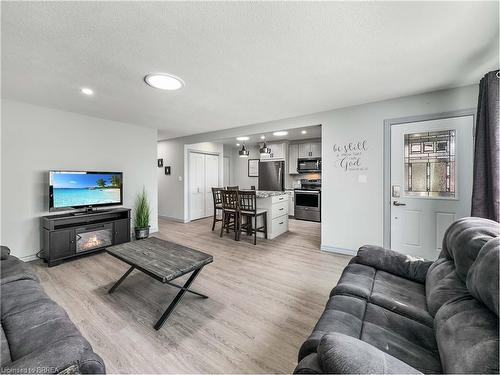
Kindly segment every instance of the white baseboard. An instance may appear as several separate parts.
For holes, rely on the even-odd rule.
[[[342,248],[326,245],[321,245],[321,250],[323,251],[341,254],[343,255],[347,255],[354,256],[358,253],[356,252],[358,251],[350,249]]]
[[[182,223],[186,223],[186,221],[182,219],[171,217],[160,215],[159,214],[159,218],[171,221]]]
[[[39,258],[36,255],[36,254],[27,256],[23,257],[20,257],[19,259],[25,262],[34,261],[32,260],[36,260]]]

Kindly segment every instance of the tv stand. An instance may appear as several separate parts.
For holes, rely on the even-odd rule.
[[[107,210],[95,210],[46,216],[42,217],[42,232],[43,242],[42,254],[49,267],[56,265],[64,261],[87,254],[93,253],[104,250],[107,247],[130,241],[131,236],[130,225],[130,214],[131,210],[127,208],[119,208]]]

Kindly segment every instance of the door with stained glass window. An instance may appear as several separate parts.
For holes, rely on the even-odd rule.
[[[441,250],[444,231],[455,220],[470,214],[472,186],[473,151],[473,115],[435,120],[401,124],[391,126],[391,248],[403,253],[435,260]]]

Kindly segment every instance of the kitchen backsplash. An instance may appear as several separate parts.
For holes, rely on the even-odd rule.
[[[306,174],[288,174],[286,177],[285,185],[286,189],[289,189],[300,188],[300,180],[303,179],[321,179],[321,173],[308,173]]]

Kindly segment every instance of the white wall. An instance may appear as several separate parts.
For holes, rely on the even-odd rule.
[[[163,141],[157,142],[157,158],[163,158],[164,166],[171,166],[171,175],[164,175],[164,168],[158,168],[157,176],[158,188],[158,212],[159,216],[183,222],[189,222],[188,197],[188,154],[190,151],[211,153],[219,155],[219,180],[221,186],[223,179],[223,160],[224,152],[223,145],[219,143],[209,142],[201,142],[194,144],[188,144],[179,139]]]
[[[157,168],[158,172],[158,212],[160,216],[169,218],[180,221],[184,221],[184,143],[173,140],[171,141],[163,141],[157,143],[157,158],[163,158],[164,166],[171,166],[171,175],[164,175],[164,168]]]
[[[13,255],[29,260],[41,249],[40,240],[40,217],[48,214],[48,171],[52,169],[114,171],[122,171],[124,182],[124,206],[132,209],[137,194],[144,186],[149,196],[151,204],[151,231],[157,231],[157,212],[156,140],[157,136],[156,130],[123,123],[105,120],[23,103],[3,100],[2,105],[1,189],[2,199],[1,215],[2,221],[2,244],[10,247]]]
[[[385,119],[437,113],[475,108],[477,104],[478,92],[478,84],[464,87],[394,99],[292,118],[201,134],[177,139],[177,142],[191,143],[294,128],[322,124],[322,132],[322,246],[323,250],[340,251],[353,253],[363,244],[383,245],[383,128]],[[337,166],[337,157],[333,150],[333,145],[347,142],[356,141],[360,139],[367,139],[368,149],[363,155],[363,166],[367,170],[359,172],[353,171],[345,172]],[[366,183],[357,182],[359,174],[367,177]]]
[[[231,149],[230,158],[231,156],[231,166],[232,170],[231,179],[231,185],[235,186],[236,185],[243,189],[249,189],[252,185],[258,188],[258,177],[248,177],[248,159],[259,159],[260,157],[259,146],[248,146],[247,149],[249,152],[249,158],[243,158],[239,157],[238,151],[241,150],[241,147]]]

